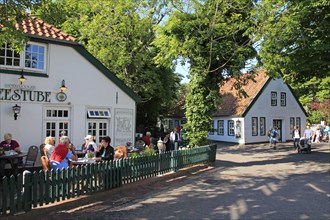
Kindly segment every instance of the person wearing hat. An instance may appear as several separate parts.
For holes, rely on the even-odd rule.
[[[92,135],[88,135],[83,139],[85,139],[85,143],[84,150],[86,153],[91,153],[95,155],[96,154],[97,146]]]

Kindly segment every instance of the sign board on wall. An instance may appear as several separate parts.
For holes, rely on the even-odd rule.
[[[131,109],[123,109],[119,108],[121,109],[115,109],[115,118],[114,137],[114,143],[113,147],[126,145],[127,141],[133,143],[133,110]]]

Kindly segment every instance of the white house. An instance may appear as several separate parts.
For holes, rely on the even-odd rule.
[[[212,122],[213,130],[208,136],[209,140],[237,143],[241,144],[268,142],[269,140],[267,134],[270,127],[277,127],[280,135],[279,140],[284,142],[292,139],[292,131],[294,126],[298,126],[302,132],[306,124],[306,113],[298,100],[294,95],[289,86],[285,84],[282,78],[277,79],[273,79],[265,75],[265,71],[259,71],[254,79],[249,79],[250,74],[242,74],[241,79],[244,85],[241,87],[245,92],[247,96],[238,95],[237,84],[234,78],[230,78],[220,88],[219,95],[223,100],[214,113]],[[184,112],[183,108],[185,97],[180,97],[177,105],[162,121],[165,127],[170,130],[174,127],[180,126],[185,123]]]
[[[219,105],[217,110],[213,116],[213,123],[214,132],[209,133],[209,140],[230,142],[243,144],[265,142],[269,140],[267,134],[270,127],[276,127],[279,132],[279,140],[284,142],[292,139],[292,131],[294,126],[298,126],[303,132],[306,122],[306,113],[288,85],[284,83],[283,78],[273,79],[265,75],[265,71],[259,71],[253,80],[249,78],[247,74],[242,75],[245,84],[241,88],[246,92],[247,97],[239,95],[235,88],[235,79],[229,79],[220,89],[219,93],[223,100],[222,104]]]
[[[61,132],[64,131],[70,137],[73,144],[79,148],[84,142],[84,137],[88,134],[94,135],[97,144],[102,136],[110,136],[112,140],[111,146],[125,145],[128,141],[133,142],[135,137],[136,117],[136,103],[141,100],[136,94],[87,51],[81,44],[77,43],[76,39],[35,17],[31,17],[19,25],[30,39],[23,51],[19,54],[10,49],[10,44],[0,46],[0,136],[2,140],[4,134],[8,132],[13,134],[13,138],[19,142],[23,151],[27,152],[29,146],[34,145],[39,146],[44,140],[46,136],[55,136],[57,144]],[[20,112],[14,117],[13,106],[20,106]],[[25,80],[19,81],[24,76]]]

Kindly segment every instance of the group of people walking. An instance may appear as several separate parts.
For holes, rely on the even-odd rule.
[[[295,126],[293,131],[292,132],[292,136],[294,148],[297,149],[301,140],[302,137],[305,141],[307,144],[307,141],[313,139],[313,137],[315,134],[313,130],[311,129],[309,123],[308,125],[307,123],[306,128],[303,133],[302,135],[300,130],[298,126]],[[269,144],[271,148],[276,149],[276,145],[278,141],[279,135],[279,133],[276,127],[273,127],[269,129],[268,134],[269,140]]]
[[[180,131],[179,132],[177,128],[173,128],[171,132],[167,132],[162,135],[160,135],[159,140],[161,140],[165,146],[165,151],[169,151],[178,150],[180,147],[185,146],[187,140],[185,132],[185,129],[182,127],[180,127]],[[153,139],[151,136],[151,132],[147,131],[143,136],[142,139],[145,143],[145,145],[153,147],[158,145],[155,143],[154,143]]]

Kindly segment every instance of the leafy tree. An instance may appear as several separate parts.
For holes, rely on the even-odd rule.
[[[163,19],[170,9],[167,7],[168,1],[161,1],[127,0],[115,1],[101,0],[97,1],[81,0],[63,0],[53,1],[49,0],[44,4],[40,5],[40,7],[37,11],[45,21],[57,23],[62,30],[77,38],[88,50],[121,79],[132,89],[141,96],[143,101],[138,106],[138,117],[137,122],[142,123],[146,126],[156,125],[157,116],[170,107],[176,98],[176,90],[179,85],[180,77],[173,73],[173,69],[155,64],[153,57],[157,55],[158,48],[151,44],[155,38],[155,31],[157,26]],[[60,12],[64,15],[62,19],[52,15]]]
[[[38,0],[32,0],[28,1],[24,0],[2,0],[0,3],[0,45],[10,42],[12,48],[14,48],[20,51],[27,40],[26,36],[23,34],[22,30],[17,30],[16,25],[26,18],[27,14],[25,12],[29,10],[31,7],[39,2]]]
[[[75,10],[70,10],[70,8],[66,7],[67,5],[67,0],[55,0],[57,1],[49,0],[43,0],[36,4],[32,7],[34,14],[42,20],[62,30],[62,26],[65,21],[69,18],[71,14],[75,12]]]
[[[251,1],[238,0],[230,1],[211,0],[207,1],[182,1],[186,3],[171,15],[165,25],[160,29],[158,37],[155,41],[156,45],[162,49],[155,59],[159,63],[171,65],[173,60],[180,58],[190,63],[190,81],[185,105],[187,122],[186,128],[188,137],[191,145],[200,145],[207,142],[207,136],[210,129],[211,115],[215,109],[217,101],[219,86],[226,76],[238,76],[241,74],[240,70],[245,67],[246,60],[255,57],[256,53],[252,45],[250,29],[252,25],[250,18],[250,13],[253,6]]]
[[[260,49],[260,53],[261,63],[270,74],[274,76],[278,73],[282,73],[285,81],[292,87],[302,103],[311,115],[320,114],[318,113],[313,113],[314,110],[307,108],[312,100],[317,99],[321,102],[325,99],[330,99],[330,54],[329,50],[330,46],[330,2],[322,0],[262,0],[256,6],[255,16],[257,20],[256,40]],[[311,116],[310,121],[316,123],[315,119],[318,118],[317,122],[319,122],[319,117]]]

